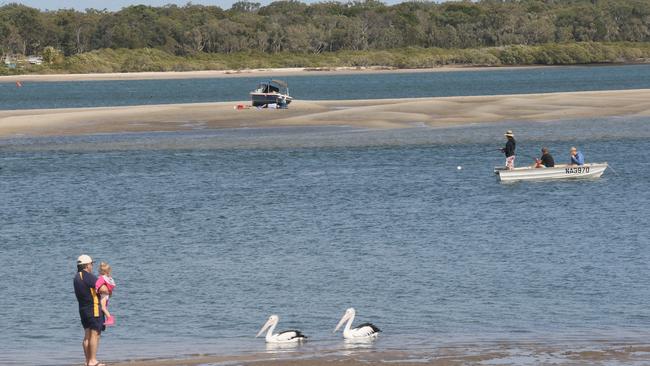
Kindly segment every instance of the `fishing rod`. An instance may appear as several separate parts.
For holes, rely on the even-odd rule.
[[[484,155],[484,154],[496,151],[501,151],[503,150],[500,148],[495,149],[493,147],[492,149],[484,151],[478,152],[477,152],[470,154],[470,156],[479,155]]]
[[[608,163],[608,167],[612,170],[613,173],[614,171],[615,175],[620,176],[618,172],[610,165]]]

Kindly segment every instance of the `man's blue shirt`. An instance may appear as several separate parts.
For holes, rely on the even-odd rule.
[[[572,164],[580,165],[584,165],[585,161],[584,162],[584,157],[582,153],[578,151],[575,156],[571,156],[571,160]]]

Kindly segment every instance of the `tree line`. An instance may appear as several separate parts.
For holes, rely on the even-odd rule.
[[[322,54],[327,52],[392,50],[409,47],[455,49],[576,42],[650,42],[650,0],[490,0],[435,3],[424,1],[410,1],[390,6],[375,0],[340,2],[329,1],[310,4],[291,0],[273,2],[266,6],[242,0],[226,10],[216,6],[193,5],[153,7],[142,5],[130,6],[114,12],[92,9],[81,11],[71,9],[44,11],[18,4],[0,6],[0,54],[41,54],[46,47],[54,48],[67,56],[103,49],[155,49],[177,56],[194,56],[204,54],[228,54],[241,52]]]

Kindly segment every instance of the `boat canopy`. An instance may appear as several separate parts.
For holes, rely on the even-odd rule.
[[[265,93],[279,93],[280,89],[270,83],[262,82],[264,83],[260,83],[256,91],[256,92]]]
[[[285,88],[285,94],[288,94],[288,84],[281,80],[271,80],[264,82],[260,82],[255,92],[262,93],[281,93],[281,88]]]
[[[281,80],[273,79],[275,80],[271,80],[271,82],[279,85],[285,88],[289,87],[288,86],[288,85],[285,81]]]

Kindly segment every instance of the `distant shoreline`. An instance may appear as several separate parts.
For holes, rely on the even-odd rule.
[[[246,102],[199,103],[110,107],[15,110],[0,111],[0,137],[84,135],[102,133],[163,132],[232,128],[297,127],[318,126],[349,126],[374,129],[411,128],[415,126],[446,127],[478,123],[511,121],[534,122],[615,116],[650,116],[650,89],[474,96],[390,99],[312,101],[296,100],[285,110],[261,109],[246,107],[240,110],[233,107]]]
[[[477,66],[449,65],[430,68],[404,69],[382,66],[358,67],[330,67],[314,68],[310,67],[290,68],[267,68],[231,70],[182,71],[178,72],[171,71],[153,72],[98,73],[76,74],[28,74],[5,76],[0,76],[0,83],[30,82],[95,81],[107,80],[150,80],[183,79],[223,78],[242,77],[271,77],[315,75],[344,75],[390,73],[416,73],[503,70],[550,68],[567,67],[588,67],[637,65],[645,63],[601,63],[599,64],[564,65],[533,65],[511,66]]]

